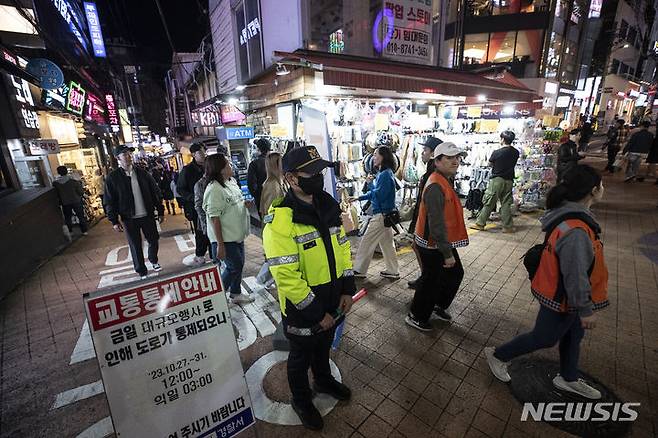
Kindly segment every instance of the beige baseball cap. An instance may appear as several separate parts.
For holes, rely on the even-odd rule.
[[[459,148],[458,146],[451,142],[445,142],[438,145],[434,150],[432,157],[434,159],[441,155],[449,156],[451,157],[459,155],[466,158],[467,153]]]

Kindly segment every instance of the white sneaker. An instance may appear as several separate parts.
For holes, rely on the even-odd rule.
[[[495,349],[492,347],[485,347],[484,350],[487,360],[489,366],[492,373],[495,377],[501,381],[506,383],[511,381],[511,378],[508,372],[508,363],[500,360],[494,356]]]
[[[161,265],[158,263],[153,263],[152,266],[154,271],[157,272],[161,271],[162,269]]]
[[[255,298],[250,295],[241,293],[241,294],[236,295],[232,295],[230,296],[232,303],[238,304],[241,303],[251,303],[255,301]]]
[[[571,392],[579,395],[585,398],[596,400],[600,399],[602,396],[601,392],[596,389],[588,384],[582,379],[570,382],[566,381],[559,373],[553,380],[553,383],[555,387],[561,390]]]
[[[193,261],[195,265],[199,265],[198,266],[202,265],[206,263],[205,257],[201,256],[195,256]]]

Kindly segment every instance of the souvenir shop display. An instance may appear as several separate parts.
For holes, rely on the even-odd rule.
[[[523,150],[518,166],[522,171],[517,173],[517,180],[515,186],[514,194],[519,206],[519,211],[526,212],[545,208],[546,195],[556,182],[556,151],[563,133],[562,129],[537,129],[535,133],[535,139],[528,147]]]

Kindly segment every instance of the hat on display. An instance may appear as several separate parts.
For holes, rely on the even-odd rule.
[[[434,150],[432,157],[434,159],[440,156],[447,156],[452,157],[460,155],[463,157],[466,157],[467,153],[459,148],[454,143],[450,142],[443,142],[437,146]]]
[[[202,143],[193,143],[189,148],[190,153],[193,154],[203,149],[205,149],[205,145]]]
[[[443,143],[443,141],[435,137],[431,136],[427,138],[427,139],[424,143],[420,143],[422,146],[431,149],[433,152],[437,146]]]
[[[282,165],[284,172],[301,171],[313,175],[320,173],[324,168],[332,166],[332,163],[326,160],[322,159],[315,146],[307,146],[292,149],[283,156]]]
[[[113,153],[114,156],[117,157],[125,152],[131,152],[131,154],[134,150],[133,146],[132,148],[124,144],[115,147]]]

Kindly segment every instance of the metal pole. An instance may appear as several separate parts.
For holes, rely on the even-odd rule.
[[[132,114],[131,123],[135,125],[134,127],[135,127],[137,134],[138,141],[138,145],[141,144],[141,137],[139,127],[136,121],[135,110],[134,104],[133,103],[132,94],[130,89],[130,85],[131,84],[127,83],[127,88],[129,97],[130,105],[131,109],[132,107]]]

